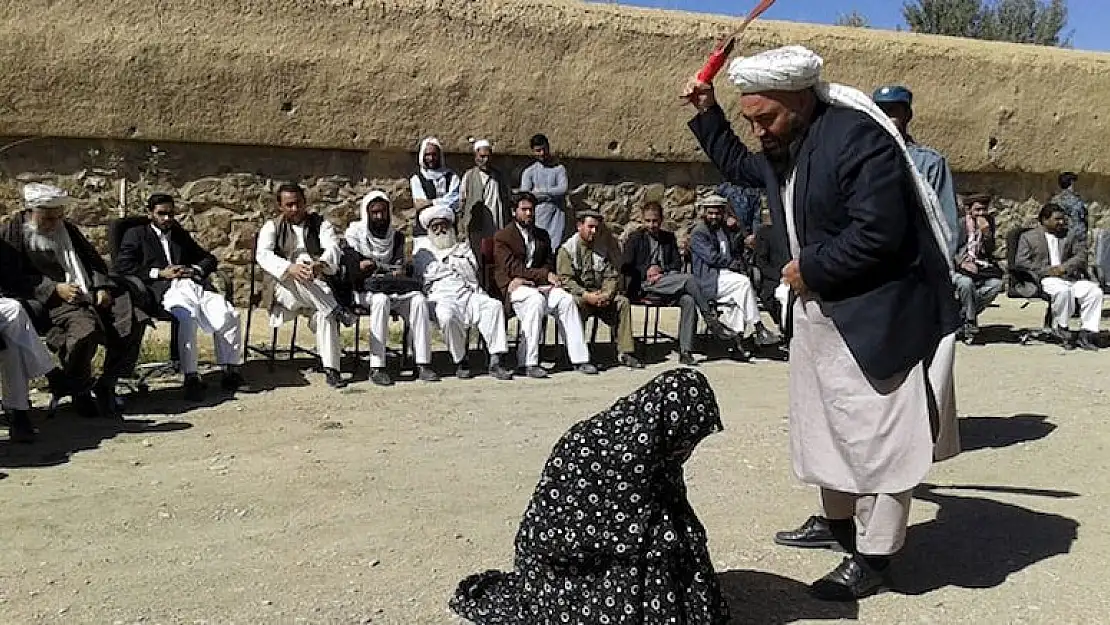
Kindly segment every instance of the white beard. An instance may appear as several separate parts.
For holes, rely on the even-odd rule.
[[[23,232],[27,247],[33,251],[56,253],[59,246],[59,236],[64,230],[64,225],[60,225],[54,232],[46,232],[42,231],[33,223],[29,221],[24,224]]]
[[[440,251],[444,251],[449,250],[457,244],[457,239],[455,233],[448,230],[445,234],[437,235],[429,234],[428,237],[430,242],[434,248]]]

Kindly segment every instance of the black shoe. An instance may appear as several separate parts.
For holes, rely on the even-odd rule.
[[[324,368],[326,382],[329,386],[336,389],[340,389],[344,388],[348,385],[347,381],[343,379],[341,374],[338,370],[330,368]]]
[[[93,391],[97,411],[99,417],[108,419],[117,420],[122,419],[122,414],[120,408],[120,403],[117,399],[114,389],[114,384],[102,383],[98,382]]]
[[[644,364],[632,354],[621,354],[619,357],[620,364],[633,369],[641,369],[646,368]]]
[[[832,523],[829,519],[819,516],[811,516],[798,528],[794,530],[777,532],[774,536],[774,542],[778,545],[801,548],[822,548],[838,550],[843,550],[843,546],[839,542],[833,532]]]
[[[381,386],[393,386],[393,381],[387,372],[384,369],[376,368],[371,370],[369,380],[376,385]]]
[[[684,366],[691,367],[699,365],[696,359],[690,352],[681,352],[679,356],[679,363]]]
[[[425,382],[438,382],[441,380],[439,375],[428,365],[418,365],[418,380]]]
[[[810,592],[816,599],[824,601],[852,602],[886,590],[887,580],[885,573],[872,568],[862,557],[846,557],[835,569],[810,586]]]
[[[513,379],[513,373],[507,369],[503,367],[498,363],[492,363],[489,368],[489,374],[496,379],[505,381]]]
[[[227,370],[223,375],[221,381],[221,388],[226,391],[234,392],[240,390],[245,384],[245,380],[239,371],[235,370]]]
[[[706,320],[707,328],[714,336],[723,341],[733,341],[737,339],[738,335],[737,333],[725,325],[716,317],[708,317]]]
[[[972,345],[979,331],[977,324],[973,321],[966,321],[963,326],[961,332],[961,340],[967,345]]]
[[[96,402],[91,393],[87,392],[75,396],[73,400],[73,408],[81,418],[92,419],[101,416]]]
[[[529,366],[518,369],[518,374],[524,376],[534,379],[545,379],[549,377],[549,375],[547,371],[541,367],[537,366]]]
[[[1066,328],[1058,328],[1052,328],[1051,333],[1054,338],[1059,341],[1064,349],[1068,351],[1075,349],[1075,341],[1071,331]]]
[[[575,366],[575,370],[581,374],[590,375],[597,375],[598,371],[597,367],[591,363],[584,363]]]
[[[352,327],[355,323],[356,319],[353,313],[344,307],[335,308],[333,315],[337,321],[346,327]]]
[[[744,345],[740,342],[736,342],[733,346],[729,348],[729,357],[734,361],[746,363],[752,361],[752,352]]]
[[[463,359],[456,367],[456,377],[459,379],[470,379],[474,377],[468,359]]]
[[[197,374],[190,374],[185,376],[183,387],[183,396],[185,400],[195,402],[204,400],[206,386]]]
[[[1084,330],[1079,333],[1076,343],[1076,347],[1088,351],[1098,351],[1099,349],[1096,339],[1095,333]]]
[[[86,393],[92,389],[93,385],[93,380],[89,379],[82,381],[77,381],[70,378],[65,375],[60,368],[56,368],[45,375],[48,383],[48,389],[52,396],[57,397],[74,396]]]
[[[776,334],[768,329],[761,323],[756,325],[752,338],[756,346],[763,347],[767,347],[779,344],[781,342],[781,338]]]
[[[12,443],[29,444],[35,442],[37,436],[37,432],[30,419],[28,411],[22,410],[15,410],[11,412],[9,422],[9,441]]]

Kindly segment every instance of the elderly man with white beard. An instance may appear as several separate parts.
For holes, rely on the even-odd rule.
[[[343,261],[356,303],[369,311],[370,321],[370,381],[380,386],[392,385],[393,381],[386,371],[386,347],[389,337],[389,321],[391,312],[402,316],[409,324],[409,340],[413,350],[420,381],[437,383],[441,378],[431,367],[431,354],[427,300],[421,290],[419,281],[408,276],[406,268],[404,235],[392,226],[391,200],[385,192],[376,190],[368,193],[360,202],[361,220],[350,223],[345,233],[345,246]],[[430,206],[442,206],[448,210],[453,210],[444,204],[435,203]]]
[[[498,380],[512,380],[513,374],[502,365],[502,359],[508,352],[504,309],[501,303],[483,292],[478,281],[478,263],[469,244],[457,240],[454,223],[454,213],[447,206],[432,206],[422,210],[418,217],[428,234],[415,240],[413,252],[414,275],[422,280],[427,298],[431,305],[457,369],[457,377],[464,379],[472,378],[472,374],[467,355],[467,328],[476,327],[485,341],[490,355],[489,374]]]
[[[107,352],[101,374],[96,380],[92,394],[80,393],[74,397],[75,408],[83,415],[118,418],[120,414],[115,395],[115,387],[120,377],[130,374],[136,364],[147,319],[132,304],[131,297],[122,283],[110,277],[107,265],[98,252],[77,227],[65,219],[64,209],[72,200],[63,190],[50,185],[31,183],[24,187],[25,210],[12,215],[1,235],[15,250],[13,266],[4,266],[3,271],[24,274],[31,285],[33,300],[49,320],[49,329],[44,336],[49,347],[58,354],[66,377],[84,387],[92,380],[92,361],[98,346],[103,345]]]

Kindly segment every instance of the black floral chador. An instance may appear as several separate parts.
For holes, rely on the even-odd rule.
[[[705,436],[723,429],[714,393],[703,375],[687,368],[664,373],[600,414],[574,425],[555,446],[524,516],[516,540],[515,569],[511,572],[489,571],[463,579],[449,605],[457,614],[480,625],[720,625],[730,620],[707,549],[705,531],[687,500],[682,464]]]

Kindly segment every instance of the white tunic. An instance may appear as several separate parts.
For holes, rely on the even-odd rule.
[[[952,367],[954,359],[954,336],[945,337],[927,372],[923,362],[889,380],[870,379],[861,369],[832,320],[822,312],[820,299],[813,295],[798,298],[793,306],[793,336],[790,347],[790,438],[794,472],[801,481],[836,491],[858,494],[900,493],[911,489],[923,481],[934,459],[934,440],[930,406],[941,405],[931,411],[937,421],[937,455],[942,458],[954,454],[958,447]],[[801,252],[794,219],[794,176],[792,172],[782,193],[792,256],[797,259]]]

